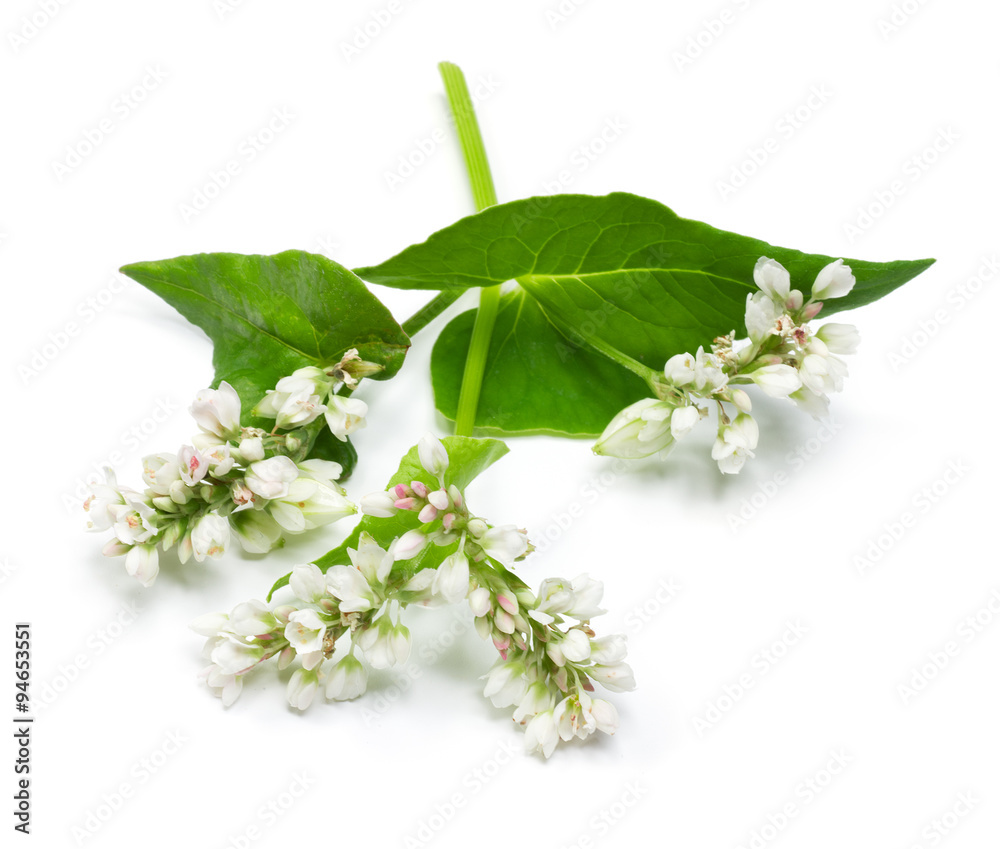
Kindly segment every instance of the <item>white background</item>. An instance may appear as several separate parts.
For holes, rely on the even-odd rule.
[[[998,686],[1000,585],[995,558],[995,335],[997,232],[997,6],[984,2],[654,2],[647,0],[476,3],[447,0],[263,3],[11,0],[0,15],[3,134],[0,212],[5,416],[2,555],[3,715],[13,715],[13,622],[30,621],[34,640],[33,834],[9,845],[98,846],[482,845],[747,847],[984,847],[1000,840]],[[659,199],[685,216],[803,250],[875,260],[938,257],[935,267],[883,301],[850,315],[865,339],[827,430],[786,404],[755,397],[762,433],[758,455],[738,478],[723,478],[709,458],[710,426],[669,458],[617,469],[581,441],[511,438],[511,453],[471,488],[473,508],[494,521],[524,524],[542,550],[520,568],[527,582],[588,571],[605,582],[608,612],[594,627],[628,634],[638,690],[614,697],[623,721],[618,735],[560,748],[549,762],[520,753],[522,733],[479,692],[494,651],[450,611],[414,611],[411,674],[381,676],[361,701],[288,709],[281,674],[261,672],[229,711],[198,682],[201,639],[186,628],[195,617],[265,593],[274,577],[338,544],[349,523],[294,541],[281,553],[179,566],[167,557],[156,585],[144,590],[84,532],[79,500],[95,469],[113,460],[124,485],[140,486],[140,457],[178,447],[194,429],[185,406],[212,378],[209,341],[151,294],[115,275],[120,264],[206,251],[272,253],[292,247],[326,253],[349,267],[377,262],[473,210],[436,63],[457,61],[481,96],[478,110],[501,201],[550,191],[631,191]],[[372,421],[355,441],[362,459],[348,492],[356,497],[379,488],[423,431],[447,432],[434,413],[427,375],[430,346],[443,318],[419,335],[398,380],[364,387]],[[198,216],[181,211],[232,158],[242,170]],[[280,109],[292,118],[253,162],[238,151]],[[428,296],[379,291],[401,320]],[[5,812],[15,787],[10,741],[0,764]],[[104,120],[111,130],[77,165],[70,155]],[[435,149],[401,182],[390,177],[430,139]],[[955,643],[941,671],[930,659]],[[916,523],[891,537],[905,513]]]

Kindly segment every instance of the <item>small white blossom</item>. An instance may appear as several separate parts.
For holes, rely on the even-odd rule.
[[[240,425],[241,403],[238,395],[231,385],[223,380],[217,390],[203,389],[196,396],[189,410],[199,427],[204,431],[224,439],[230,438],[239,432]]]
[[[337,663],[330,671],[326,686],[326,698],[340,700],[350,700],[358,697],[366,691],[368,679],[367,671],[362,663],[352,655],[348,654]]]
[[[753,272],[754,281],[759,288],[774,300],[783,303],[789,298],[791,285],[789,272],[775,260],[765,257],[759,257]]]
[[[428,432],[418,442],[418,454],[421,464],[426,471],[439,478],[443,475],[449,464],[449,460],[447,452],[440,440]]]
[[[306,710],[311,704],[318,688],[319,680],[317,671],[301,668],[295,670],[289,681],[287,691],[287,697],[290,705],[299,710]]]
[[[207,513],[195,521],[190,536],[193,555],[196,561],[201,562],[208,556],[218,557],[223,554],[230,538],[230,527],[227,520],[215,513]]]
[[[250,490],[266,499],[277,499],[286,496],[289,491],[289,484],[299,476],[299,471],[295,464],[289,457],[282,455],[277,455],[270,458],[252,463],[249,467],[245,476],[245,482]]]
[[[331,395],[328,401],[325,414],[327,424],[334,436],[341,441],[346,441],[348,434],[365,427],[368,408],[367,404],[359,399],[337,395]]]

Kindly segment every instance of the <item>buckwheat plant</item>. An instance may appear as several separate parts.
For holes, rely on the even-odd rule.
[[[338,385],[353,388],[359,379],[378,367],[362,361],[352,349],[333,368],[306,367],[279,381],[253,411],[258,415],[277,419],[273,431],[241,426],[241,402],[234,388],[223,380],[217,390],[203,389],[189,409],[200,430],[179,452],[154,454],[143,458],[143,478],[148,487],[142,492],[119,486],[113,470],[106,470],[107,482],[98,486],[84,503],[90,530],[114,532],[102,552],[108,556],[124,555],[126,571],[148,587],[159,573],[159,550],[168,551],[176,546],[180,562],[222,556],[234,535],[246,552],[265,553],[283,542],[283,534],[298,534],[336,521],[357,511],[336,481],[343,473],[339,463],[307,456],[318,427],[309,427],[321,414],[334,436],[341,440],[363,425],[367,407],[362,401],[333,394]]]
[[[669,450],[709,413],[698,401],[714,402],[718,412],[718,431],[711,453],[723,474],[737,474],[758,444],[759,428],[751,413],[751,398],[739,385],[756,384],[767,396],[791,399],[799,408],[818,418],[828,415],[829,393],[842,390],[848,367],[838,355],[855,353],[861,337],[853,326],[830,322],[813,331],[808,322],[820,313],[825,299],[846,296],[856,284],[850,268],[839,259],[824,266],[815,279],[809,300],[792,288],[789,272],[776,260],[760,257],[752,273],[759,291],[747,296],[745,317],[748,339],[735,339],[735,330],[714,340],[709,353],[700,347],[695,354],[684,353],[671,356],[653,387],[657,397],[640,400],[621,411],[609,424],[594,447],[595,453],[631,459]],[[735,407],[731,415],[724,404]]]
[[[452,462],[445,444],[428,434],[415,448],[421,474],[408,484],[399,483],[361,500],[365,518],[352,540],[323,559],[324,571],[316,564],[299,565],[286,580],[294,598],[271,607],[255,599],[239,605],[229,614],[210,615],[193,624],[193,629],[209,638],[204,650],[211,663],[202,676],[228,707],[239,695],[244,677],[261,663],[276,657],[279,670],[295,665],[286,690],[289,703],[300,710],[308,708],[321,688],[329,700],[351,700],[366,692],[369,668],[382,669],[406,662],[410,652],[410,631],[402,622],[402,612],[408,605],[434,606],[468,600],[480,636],[491,639],[501,658],[488,674],[484,693],[499,707],[515,706],[514,720],[526,727],[527,748],[550,756],[559,739],[586,738],[597,730],[612,734],[618,727],[618,713],[610,702],[590,696],[596,682],[613,691],[631,690],[635,684],[625,658],[624,636],[597,638],[589,623],[598,614],[603,585],[583,575],[572,581],[556,578],[545,580],[536,596],[511,568],[533,550],[524,532],[511,525],[494,526],[469,511],[463,492],[446,477]]]

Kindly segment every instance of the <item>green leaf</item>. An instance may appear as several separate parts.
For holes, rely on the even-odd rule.
[[[227,380],[240,395],[247,425],[249,411],[279,379],[306,365],[334,365],[349,348],[357,348],[362,358],[385,366],[373,379],[390,379],[400,368],[410,341],[385,307],[351,271],[322,256],[300,251],[288,251],[272,256],[220,253],[195,255],[154,262],[135,263],[124,267],[120,271],[160,296],[194,324],[202,328],[213,342],[214,384]]]
[[[567,364],[558,357],[558,340],[567,337],[602,351],[618,363],[658,371],[671,355],[709,345],[716,336],[735,330],[743,333],[746,295],[755,291],[753,268],[759,256],[774,257],[789,270],[794,285],[808,295],[817,272],[834,258],[786,249],[680,217],[656,201],[622,192],[605,196],[567,195],[537,197],[494,206],[457,222],[377,266],[356,269],[356,273],[370,282],[399,288],[456,289],[493,285],[515,278],[552,328],[543,331],[555,345],[512,356],[509,345],[521,345],[528,333],[516,333],[488,362],[483,392],[490,401],[481,405],[477,424],[507,431],[533,430],[596,433],[611,419],[610,404],[599,393],[633,396],[635,381],[619,369],[611,380],[593,381],[593,393],[571,393],[566,404],[528,410],[559,385],[582,383],[593,362],[578,358]],[[847,297],[827,301],[822,316],[876,301],[926,269],[934,260],[880,263],[847,258],[858,283]],[[459,338],[465,338],[467,319],[446,331],[433,365],[438,408],[446,415],[454,415],[455,367],[446,356],[464,358]],[[515,386],[540,388],[527,400],[508,391]],[[526,323],[538,327],[537,313],[526,312]]]
[[[499,440],[452,436],[441,439],[449,457],[449,466],[444,477],[446,487],[453,484],[463,491],[478,475],[508,452],[507,446]],[[414,511],[399,511],[391,518],[381,518],[364,516],[346,540],[339,546],[313,562],[324,572],[334,565],[350,563],[348,548],[357,548],[361,533],[366,532],[384,549],[405,532],[419,527],[421,523]],[[408,485],[416,479],[433,488],[438,488],[439,482],[424,469],[420,462],[417,446],[413,446],[402,459],[399,468],[387,485],[386,490],[398,484]],[[456,547],[430,545],[415,559],[398,563],[394,568],[404,580],[420,569],[437,567]],[[275,592],[288,584],[290,573],[277,580],[267,596],[269,602]]]
[[[487,360],[487,369],[477,409],[476,426],[508,432],[541,432],[575,436],[597,436],[611,418],[624,407],[650,394],[645,382],[602,355],[571,342],[550,323],[536,301],[520,290],[503,294]],[[455,420],[466,355],[476,314],[474,309],[458,315],[440,333],[433,350],[431,368],[436,407],[447,418]]]

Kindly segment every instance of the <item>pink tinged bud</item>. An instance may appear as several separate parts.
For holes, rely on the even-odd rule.
[[[495,647],[505,661],[507,658],[507,653],[511,643],[511,639],[509,635],[504,635],[494,634],[492,638]]]
[[[586,691],[590,692],[594,692],[594,687],[592,683],[589,678],[584,677],[582,680],[583,687]]]
[[[429,492],[427,485],[420,481],[415,480],[411,483],[413,492],[421,499],[426,499]]]
[[[497,597],[497,601],[501,608],[512,615],[519,613],[519,607],[516,598],[508,596],[498,592]]]
[[[106,543],[102,549],[102,555],[110,557],[125,555],[131,550],[132,546],[121,543],[117,538],[113,538]]]
[[[393,506],[397,509],[411,511],[417,509],[418,502],[416,498],[412,497],[408,497],[404,498],[401,498],[394,502]]]
[[[423,523],[428,523],[434,521],[438,515],[438,509],[433,504],[427,503],[420,511],[417,518]]]
[[[278,654],[277,667],[279,671],[286,669],[289,666],[296,655],[295,649],[290,645],[286,647]]]
[[[802,321],[806,322],[817,316],[823,308],[823,302],[819,301],[813,301],[805,307],[802,313]]]
[[[447,493],[443,490],[436,490],[427,494],[427,499],[432,505],[439,510],[447,510],[450,506],[450,500]]]
[[[397,484],[394,488],[395,495],[400,499],[409,497],[413,495],[412,490],[408,487],[402,484]]]
[[[287,623],[291,614],[296,612],[297,608],[291,605],[281,605],[273,609],[272,613],[279,622],[283,623]]]
[[[443,518],[443,525],[446,531],[451,531],[452,528],[456,519],[456,515],[453,513],[447,513]]]
[[[496,628],[501,632],[508,635],[514,633],[515,629],[515,623],[514,618],[511,614],[504,610],[498,610],[494,616],[494,623]]]
[[[797,290],[792,290],[785,302],[785,311],[794,313],[801,308],[804,300],[802,292]]]
[[[415,529],[406,532],[399,538],[394,549],[394,557],[396,561],[411,559],[421,552],[427,544],[428,540],[426,536],[420,531]]]

